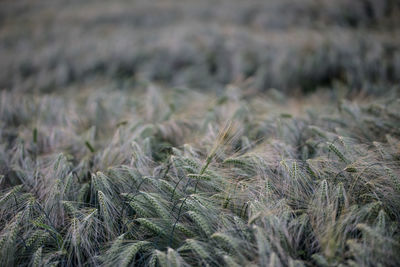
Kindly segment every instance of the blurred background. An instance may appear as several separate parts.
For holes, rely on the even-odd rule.
[[[380,92],[397,85],[400,79],[400,0],[251,0],[241,1],[237,0],[199,1],[190,0],[160,1],[138,0],[132,1],[120,0],[112,1],[94,0],[78,1],[42,0],[38,1],[22,0],[1,0],[0,7],[0,88],[6,90],[50,92],[94,84],[112,83],[115,88],[134,88],[137,83],[150,82],[167,87],[184,87],[202,90],[223,90],[227,84],[235,84],[258,92],[273,88],[285,92],[309,92],[321,88],[331,88],[345,87],[358,92]]]

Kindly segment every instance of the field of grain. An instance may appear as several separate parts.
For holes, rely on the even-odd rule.
[[[395,0],[231,0],[205,1],[183,0],[150,1],[2,0],[0,6],[0,266],[268,266],[400,266],[400,3]]]

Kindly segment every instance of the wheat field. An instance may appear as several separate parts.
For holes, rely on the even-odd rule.
[[[3,0],[0,6],[0,266],[272,266],[400,266],[400,4],[393,0],[318,0],[180,1],[126,1]]]

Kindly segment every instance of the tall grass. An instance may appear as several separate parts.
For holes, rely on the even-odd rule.
[[[2,265],[43,265],[76,266],[91,265],[186,266],[190,265],[231,266],[300,266],[319,265],[393,266],[399,264],[400,177],[399,173],[400,103],[395,92],[380,99],[348,102],[321,93],[304,99],[299,112],[289,111],[270,96],[244,97],[240,90],[229,89],[220,98],[181,89],[161,91],[155,87],[147,91],[109,93],[95,105],[80,106],[76,103],[92,101],[91,93],[56,105],[58,96],[34,97],[3,92],[1,96],[3,104],[0,115],[2,123],[1,168],[2,172],[0,204],[1,224],[0,256]],[[152,105],[134,99],[156,98]],[[45,105],[49,108],[47,113],[36,112]],[[318,97],[322,103],[316,106],[313,97]],[[337,102],[337,107],[324,103]],[[88,150],[87,141],[94,148]],[[109,116],[105,122],[102,114]]]
[[[400,98],[398,82],[400,78],[400,5],[396,0],[310,0],[130,1],[1,0],[0,5],[0,194],[0,266],[400,266]]]

